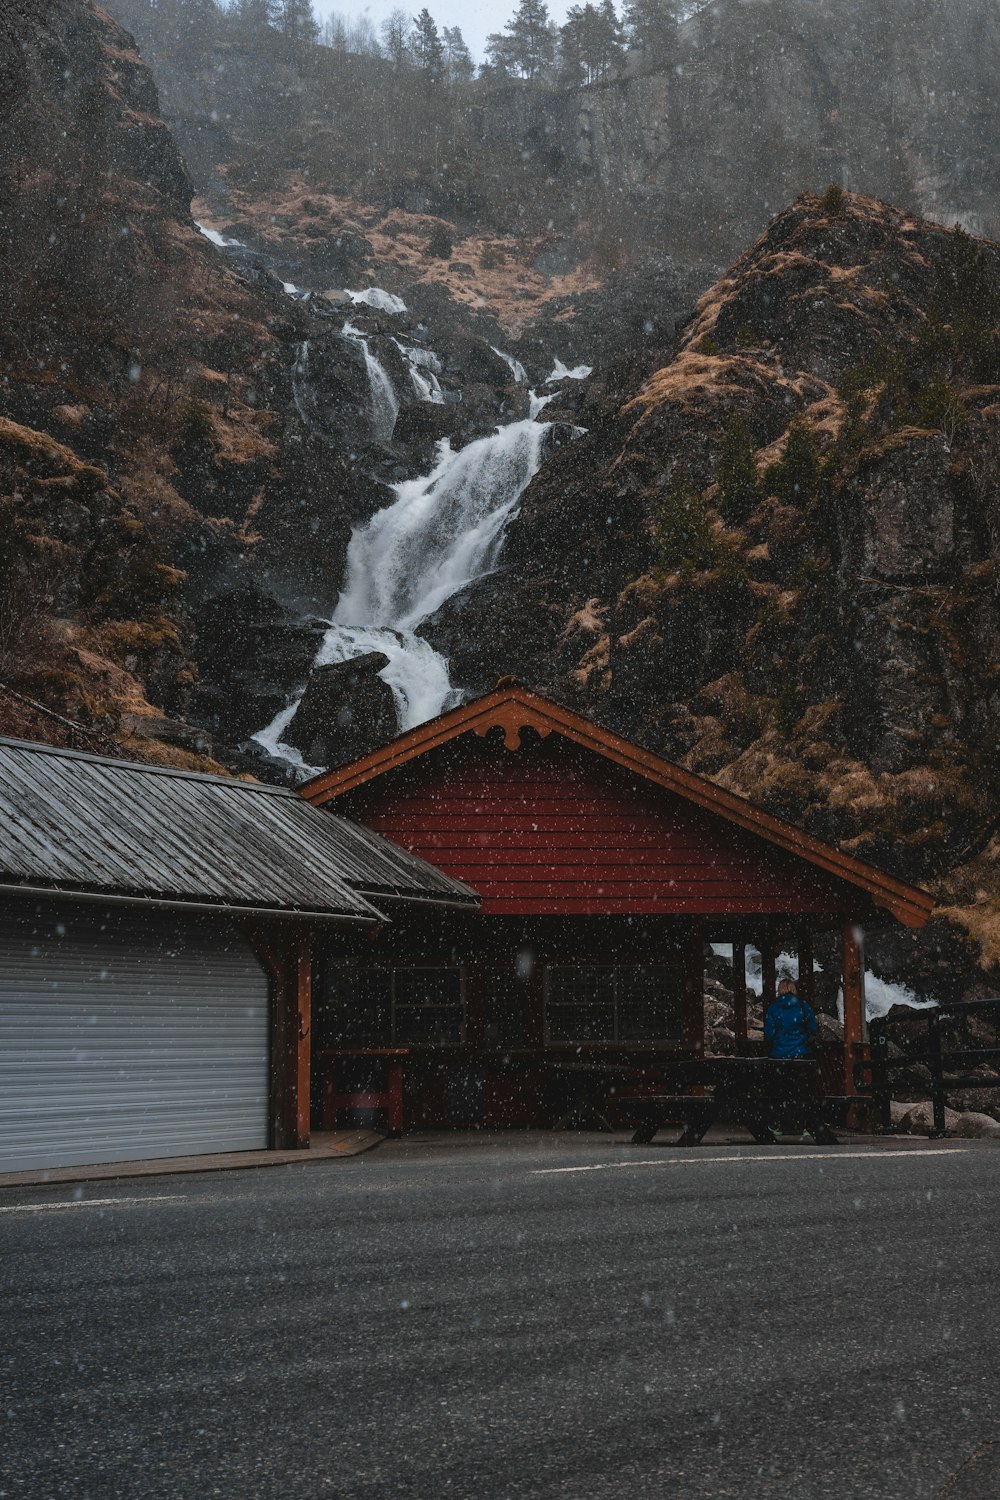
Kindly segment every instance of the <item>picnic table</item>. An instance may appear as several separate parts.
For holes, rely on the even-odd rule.
[[[668,1060],[662,1065],[663,1093],[613,1093],[614,1104],[635,1123],[633,1144],[649,1144],[664,1125],[674,1122],[683,1126],[677,1145],[698,1146],[711,1125],[720,1119],[743,1125],[759,1144],[774,1144],[769,1126],[780,1122],[783,1115],[795,1115],[801,1129],[808,1129],[819,1144],[838,1144],[837,1138],[825,1118],[824,1100],[817,1090],[818,1064],[814,1059],[777,1059],[753,1057],[717,1057]]]

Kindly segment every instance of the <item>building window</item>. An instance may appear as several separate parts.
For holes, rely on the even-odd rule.
[[[465,1036],[465,1005],[462,972],[458,967],[415,967],[407,968],[369,967],[351,964],[334,964],[327,966],[322,1004],[316,1018],[316,1042],[322,1047],[335,1049],[382,1048],[398,1045],[460,1045]]]
[[[392,970],[393,990],[393,1041],[401,1045],[459,1045],[465,1038],[465,1010],[461,970],[457,968],[414,968]]]
[[[532,1040],[529,1011],[531,991],[527,981],[512,963],[509,967],[482,971],[483,1013],[483,1042],[487,1047],[506,1048],[526,1047]]]
[[[679,962],[655,964],[549,966],[545,973],[546,1040],[551,1043],[611,1043],[679,1041],[682,1037],[683,972]]]

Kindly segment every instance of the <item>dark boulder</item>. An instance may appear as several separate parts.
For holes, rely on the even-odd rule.
[[[392,691],[379,675],[390,659],[381,652],[371,652],[352,660],[319,667],[313,671],[298,711],[285,734],[285,740],[299,750],[309,764],[327,766],[347,763],[397,735],[397,719]]]

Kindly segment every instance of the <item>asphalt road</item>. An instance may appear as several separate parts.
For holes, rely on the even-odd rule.
[[[147,1500],[388,1500],[392,1497],[557,1497],[561,1500],[697,1500],[710,1496],[791,1500],[996,1500],[1000,1496],[998,1230],[1000,1151],[988,1143],[675,1151],[558,1137],[545,1144],[434,1148],[394,1145],[344,1163],[1,1194],[0,1496]]]

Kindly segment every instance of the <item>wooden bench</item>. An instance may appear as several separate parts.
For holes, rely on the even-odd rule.
[[[409,1054],[409,1049],[322,1049],[318,1055],[325,1060],[322,1119],[324,1130],[336,1130],[338,1110],[381,1109],[385,1111],[389,1135],[400,1136],[404,1129],[403,1060]],[[380,1064],[385,1082],[383,1087],[354,1088],[342,1081],[339,1064],[350,1058],[373,1059],[377,1068]]]
[[[758,1144],[771,1145],[775,1143],[769,1125],[775,1110],[766,1098],[732,1089],[719,1089],[713,1094],[692,1094],[616,1096],[617,1104],[637,1122],[632,1144],[648,1145],[665,1124],[681,1124],[683,1128],[676,1145],[699,1146],[710,1126],[722,1119],[743,1125]],[[804,1125],[819,1144],[840,1144],[825,1118],[825,1100],[817,1098],[813,1100],[795,1101],[792,1107],[802,1113]]]

